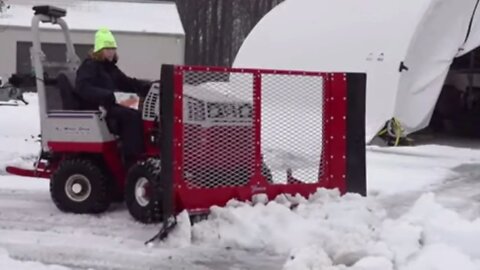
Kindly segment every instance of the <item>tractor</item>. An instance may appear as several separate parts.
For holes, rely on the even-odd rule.
[[[32,24],[33,46],[32,51],[32,65],[35,70],[39,104],[41,133],[41,152],[32,170],[9,166],[6,171],[16,175],[50,179],[50,191],[53,202],[61,211],[75,213],[100,213],[106,211],[112,202],[124,200],[131,216],[136,220],[143,223],[156,223],[162,220],[163,202],[160,190],[161,154],[160,95],[162,86],[160,81],[154,82],[149,91],[139,105],[143,121],[143,128],[146,151],[140,160],[130,168],[125,168],[120,155],[121,146],[114,131],[114,125],[108,122],[102,109],[95,111],[82,111],[77,109],[79,101],[73,90],[76,72],[80,61],[74,49],[66,22],[62,19],[66,14],[66,10],[51,6],[35,6]],[[185,133],[190,135],[185,142],[186,147],[194,150],[186,154],[191,162],[185,165],[185,176],[191,185],[200,188],[213,188],[216,184],[210,179],[221,177],[244,185],[249,179],[249,156],[240,154],[231,155],[235,149],[252,149],[253,143],[249,138],[252,131],[252,104],[237,98],[229,97],[199,84],[185,88],[183,100],[183,113],[185,117]],[[63,70],[57,74],[55,79],[44,80],[44,64],[45,58],[42,52],[39,31],[40,22],[60,25],[65,36],[67,61]],[[239,114],[224,121],[217,121],[220,107],[238,109]],[[225,152],[236,158],[202,160],[196,153],[214,157],[222,156]],[[271,181],[271,173],[264,164],[262,174]],[[180,211],[182,207],[176,207],[176,211]]]

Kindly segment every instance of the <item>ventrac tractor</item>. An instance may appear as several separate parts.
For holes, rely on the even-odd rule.
[[[109,123],[100,109],[96,111],[82,111],[77,109],[79,101],[73,90],[75,79],[75,72],[80,63],[71,40],[68,27],[63,18],[66,14],[65,10],[50,6],[36,6],[32,24],[33,44],[32,59],[35,70],[40,112],[41,134],[41,153],[33,169],[25,169],[17,167],[7,167],[7,171],[12,174],[30,177],[49,178],[51,197],[56,206],[62,211],[76,213],[98,213],[106,211],[112,201],[124,199],[131,215],[137,220],[144,223],[158,222],[162,219],[163,197],[174,191],[162,190],[160,176],[162,163],[161,156],[162,145],[160,141],[162,136],[160,111],[161,85],[160,81],[153,83],[148,93],[139,106],[143,119],[144,137],[146,148],[143,158],[127,170],[120,157],[121,146],[115,133],[115,123]],[[243,149],[252,149],[252,103],[248,102],[209,89],[201,84],[193,84],[184,88],[183,104],[185,148],[192,151],[185,151],[184,177],[189,180],[190,188],[215,188],[218,178],[245,184],[249,179],[251,163],[250,156],[234,152]],[[43,65],[45,58],[41,48],[39,33],[39,22],[57,24],[62,28],[65,37],[67,58],[66,68],[57,75],[55,80],[44,81]],[[232,108],[236,113],[230,117],[221,117],[225,112],[225,108]],[[271,180],[269,169],[264,165],[262,171],[264,176]],[[182,210],[182,205],[176,205],[176,211]],[[205,161],[202,156],[212,157]]]

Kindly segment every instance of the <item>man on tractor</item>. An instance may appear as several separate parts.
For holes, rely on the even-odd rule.
[[[95,35],[95,39],[94,48],[89,57],[83,61],[77,72],[75,88],[75,92],[82,102],[81,109],[88,110],[97,110],[100,108],[106,112],[106,119],[111,132],[119,136],[122,146],[123,158],[127,169],[137,161],[140,156],[144,152],[143,128],[141,114],[139,111],[117,104],[114,92],[116,91],[136,93],[140,96],[144,96],[148,93],[151,83],[128,77],[117,67],[118,56],[116,51],[117,45],[116,41],[112,33],[107,28],[100,28]]]

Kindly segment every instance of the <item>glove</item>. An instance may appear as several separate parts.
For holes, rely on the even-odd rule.
[[[152,85],[152,82],[148,81],[142,81],[144,80],[140,81],[140,86],[138,90],[137,95],[140,97],[146,97]]]

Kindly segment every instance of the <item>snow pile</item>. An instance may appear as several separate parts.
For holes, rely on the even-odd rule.
[[[286,255],[284,270],[308,269],[351,270],[417,270],[426,269],[445,270],[454,268],[463,269],[480,269],[480,220],[469,221],[437,203],[433,194],[425,194],[417,200],[411,209],[395,220],[388,218],[385,210],[377,200],[350,194],[341,197],[337,191],[320,189],[307,200],[297,196],[288,198],[282,195],[275,200],[266,204],[254,204],[231,201],[226,208],[213,207],[210,219],[194,224],[189,231],[190,222],[183,215],[180,221],[180,229],[171,236],[168,241],[174,244],[176,239],[180,239],[183,247],[187,244],[186,239],[191,239],[191,243],[198,245],[209,245]],[[301,202],[296,205],[291,202]]]
[[[378,236],[378,229],[386,215],[384,210],[374,201],[369,199],[365,199],[351,193],[341,198],[336,190],[320,190],[307,200],[297,197],[295,201],[301,201],[298,206],[291,210],[291,204],[287,197],[281,196],[266,205],[258,204],[251,206],[246,203],[233,202],[226,208],[213,207],[210,219],[195,225],[192,229],[193,242],[209,242],[231,247],[258,250],[267,250],[271,252],[283,254],[290,254],[284,269],[317,269],[321,267],[337,265],[352,265],[361,258],[369,256],[391,256],[390,252],[386,251],[384,246],[380,245],[375,240]]]
[[[53,265],[49,266],[42,264],[38,262],[30,262],[15,260],[10,257],[6,250],[0,248],[0,269],[31,270],[66,270],[70,269],[60,266]]]
[[[414,258],[407,266],[399,269],[412,270],[423,270],[427,269],[442,270],[458,269],[467,270],[475,270],[479,269],[480,265],[478,261],[475,263],[467,256],[456,249],[443,244],[438,244],[426,246],[418,255],[418,257]]]
[[[348,261],[359,252],[363,252],[364,246],[372,244],[372,251],[374,243],[369,243],[376,233],[374,229],[380,225],[384,214],[375,203],[369,200],[362,200],[356,195],[348,195],[341,198],[336,190],[322,190],[315,194],[307,201],[303,201],[292,211],[290,202],[282,196],[266,205],[260,204],[251,206],[246,203],[236,202],[225,208],[213,207],[211,215],[208,221],[200,223],[193,227],[193,240],[203,242],[215,242],[230,247],[262,250],[266,249],[279,253],[286,253],[292,250],[310,245],[321,245],[333,259],[343,262]]]

